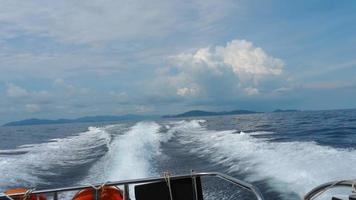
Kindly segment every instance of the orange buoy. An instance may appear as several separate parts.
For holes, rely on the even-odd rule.
[[[26,200],[24,199],[29,200],[46,200],[46,197],[42,195],[29,194],[29,196],[27,196],[27,198],[24,196],[19,196],[12,198],[15,200]],[[15,188],[13,189],[9,189],[4,192],[5,194],[9,195],[19,193],[26,193],[28,190],[24,188]]]
[[[99,192],[99,199],[102,200],[123,200],[123,195],[121,191],[121,190],[116,187],[110,186],[105,186],[98,190]],[[93,188],[87,188],[89,189],[84,189],[78,192],[73,198],[73,200],[91,200],[95,199],[94,195],[95,193],[95,189]]]

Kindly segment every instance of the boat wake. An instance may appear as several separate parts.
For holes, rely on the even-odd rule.
[[[225,169],[227,173],[244,176],[246,181],[267,183],[268,187],[281,194],[287,195],[292,194],[301,196],[314,187],[322,183],[339,179],[350,179],[356,174],[356,168],[352,167],[356,160],[356,150],[323,146],[313,142],[277,142],[273,140],[273,132],[240,132],[233,130],[216,131],[207,129],[207,122],[203,120],[182,120],[184,121],[164,122],[138,122],[134,124],[119,124],[100,127],[89,127],[87,131],[69,137],[51,140],[45,143],[20,146],[16,149],[0,150],[0,190],[16,187],[53,187],[111,181],[156,176],[160,174],[163,167],[158,166],[165,158],[166,152],[169,157],[184,152],[183,156],[178,157],[178,162],[183,164],[189,160],[199,157],[203,159],[205,163]],[[184,156],[187,149],[190,155]]]
[[[0,170],[2,174],[0,177],[0,190],[16,187],[39,188],[64,186],[85,183],[93,183],[145,177],[157,175],[154,165],[155,158],[163,153],[160,147],[161,143],[168,141],[171,135],[167,133],[160,133],[161,126],[157,123],[153,122],[139,122],[131,126],[118,124],[101,127],[89,127],[87,131],[69,137],[57,139],[53,139],[45,143],[25,145],[20,146],[16,149],[4,150],[0,150]]]
[[[98,161],[94,165],[90,170],[89,175],[83,182],[114,181],[126,179],[139,178],[147,177],[157,175],[154,165],[154,160],[163,153],[162,152],[160,147],[162,142],[166,142],[171,135],[162,133],[160,131],[161,126],[154,122],[138,122],[124,133],[116,137],[115,138],[110,146],[109,152]]]
[[[79,169],[83,166],[85,166],[94,161],[99,157],[104,155],[108,150],[109,145],[111,141],[111,136],[103,128],[89,127],[87,131],[74,136],[58,139],[53,139],[45,143],[38,144],[22,145],[15,149],[5,150],[0,150],[0,169],[1,173],[0,180],[0,190],[2,191],[7,188],[12,187],[26,187],[30,188],[49,185],[53,186],[58,183],[57,178],[65,179],[66,176],[69,180],[74,178],[70,174],[73,169]]]
[[[205,158],[213,163],[227,167],[229,173],[234,172],[243,174],[247,176],[248,181],[267,181],[270,186],[280,191],[290,191],[296,193],[301,196],[314,187],[322,183],[339,179],[349,179],[355,176],[356,172],[356,168],[352,167],[356,161],[356,150],[350,149],[339,149],[331,147],[318,145],[316,142],[272,142],[267,139],[258,138],[253,136],[261,134],[261,132],[244,133],[233,130],[219,131],[208,130],[205,125],[205,120],[192,120],[190,121],[183,121],[175,125],[176,134],[182,144],[189,148],[191,153],[200,157]]]

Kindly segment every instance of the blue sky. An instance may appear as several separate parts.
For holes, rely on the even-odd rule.
[[[13,0],[2,0],[0,10],[0,122],[4,122],[32,117],[43,118],[73,118],[85,115],[120,114],[132,113],[143,114],[160,114],[177,113],[193,109],[217,110],[246,109],[261,111],[270,111],[278,108],[287,109],[331,109],[356,108],[356,11],[356,1],[345,1],[312,0],[304,1],[204,0],[186,1],[178,0],[174,1],[156,0],[151,1],[133,0],[128,1],[116,0],[96,1],[92,0],[66,1],[31,0],[27,1]]]

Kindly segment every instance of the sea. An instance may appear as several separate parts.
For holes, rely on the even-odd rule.
[[[242,115],[165,119],[146,121],[135,121],[100,123],[83,123],[4,127],[0,127],[0,191],[17,187],[42,189],[100,183],[128,179],[160,176],[166,171],[174,175],[183,174],[190,174],[192,169],[196,172],[216,171],[221,172],[250,183],[258,187],[266,199],[281,200],[296,200],[315,187],[326,182],[342,179],[356,179],[356,110],[331,110],[329,111],[307,111],[275,113],[263,113]],[[251,193],[211,177],[202,179],[204,198],[209,200],[254,199]]]

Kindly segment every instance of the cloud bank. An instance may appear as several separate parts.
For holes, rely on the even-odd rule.
[[[83,0],[73,1],[67,0],[50,2],[40,1],[3,0],[0,10],[0,25],[2,28],[1,38],[11,38],[16,37],[22,34],[34,35],[53,38],[62,42],[94,45],[100,43],[119,40],[121,41],[140,40],[150,38],[159,38],[178,31],[196,29],[203,29],[213,23],[225,16],[235,3],[229,0],[225,1],[200,0],[185,2],[175,0],[171,1],[151,0],[153,1],[133,0],[128,1],[120,0],[104,0],[100,1],[90,0]]]

